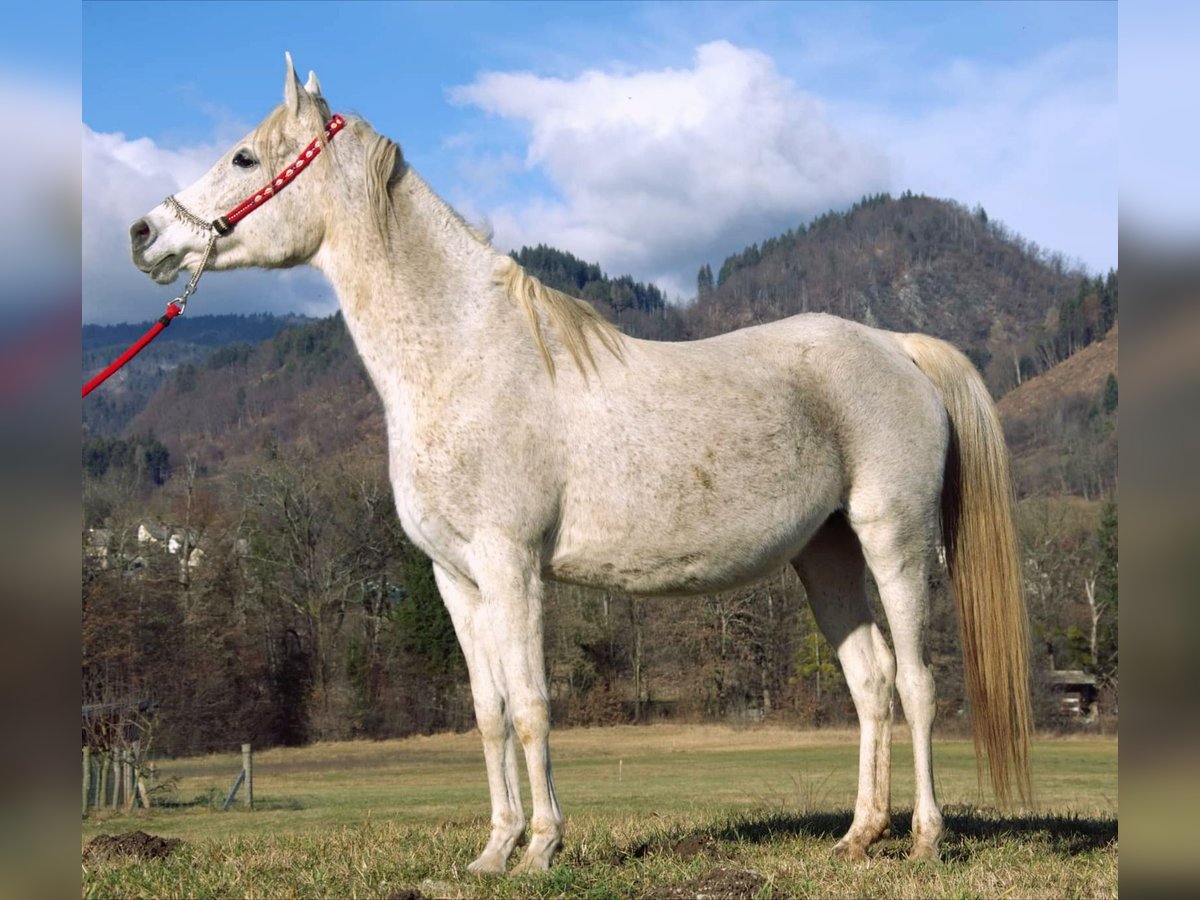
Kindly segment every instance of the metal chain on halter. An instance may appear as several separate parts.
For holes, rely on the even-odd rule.
[[[206,234],[212,230],[212,224],[201,219],[181,204],[173,195],[169,195],[163,201],[180,221],[193,227],[202,233]]]
[[[182,293],[171,302],[183,313],[186,307],[188,299],[195,291],[199,281],[209,261],[216,242],[221,235],[213,229],[206,248],[199,264]]]

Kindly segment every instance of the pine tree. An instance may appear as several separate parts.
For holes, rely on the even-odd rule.
[[[1118,561],[1119,557],[1117,504],[1112,498],[1103,504],[1097,535],[1099,557],[1095,588],[1097,607],[1106,614],[1097,635],[1096,671],[1106,680],[1115,682],[1118,672],[1118,643],[1117,630],[1118,608]]]
[[[1116,411],[1118,406],[1118,382],[1115,374],[1109,373],[1106,380],[1103,395],[1103,409],[1105,413],[1110,415]]]

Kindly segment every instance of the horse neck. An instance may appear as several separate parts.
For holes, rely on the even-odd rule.
[[[515,307],[495,282],[495,271],[502,257],[478,238],[411,168],[393,188],[393,217],[387,242],[378,234],[363,198],[354,198],[332,208],[325,241],[313,262],[332,282],[353,339],[391,415],[396,404],[408,406],[431,393],[429,387],[467,359],[474,359],[507,343],[506,338],[521,324]]]

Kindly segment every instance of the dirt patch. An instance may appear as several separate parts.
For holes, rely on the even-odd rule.
[[[767,880],[764,876],[749,871],[718,868],[701,877],[671,887],[652,896],[669,900],[735,900],[756,896],[761,891]]]
[[[666,852],[681,859],[687,860],[717,852],[716,841],[708,834],[692,834],[680,840],[668,848]]]
[[[134,831],[116,835],[101,834],[94,838],[84,847],[83,856],[84,861],[95,862],[118,858],[147,859],[164,859],[184,842],[176,838],[165,838],[148,834],[142,831]]]
[[[412,888],[405,888],[393,893],[387,900],[425,900],[425,895],[419,890]]]
[[[721,851],[713,836],[703,833],[695,833],[674,841],[662,839],[644,842],[626,850],[619,850],[613,854],[609,861],[611,865],[621,865],[631,859],[642,859],[650,856],[667,855],[684,860],[689,860],[703,856],[718,856]]]

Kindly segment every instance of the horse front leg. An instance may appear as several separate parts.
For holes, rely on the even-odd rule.
[[[526,822],[520,796],[512,722],[507,708],[504,675],[496,645],[485,624],[481,626],[481,595],[475,586],[453,576],[435,564],[435,576],[441,594],[450,614],[467,663],[478,729],[482,738],[492,810],[490,835],[484,850],[468,867],[468,871],[477,874],[499,874],[504,873],[507,860],[524,836]]]
[[[532,835],[523,858],[512,872],[516,874],[547,870],[562,845],[563,818],[556,796],[553,780],[549,743],[549,705],[544,675],[530,680],[529,687],[522,701],[514,705],[513,716],[518,738],[523,745],[532,798]],[[542,672],[539,647],[537,666],[536,672]]]
[[[517,737],[524,750],[532,800],[531,837],[522,861],[513,869],[513,875],[546,870],[562,845],[563,819],[554,788],[549,743],[549,696],[545,673],[543,637],[543,587],[535,554],[504,543],[477,547],[474,560],[483,600],[483,616],[487,622],[503,672],[508,708]]]

